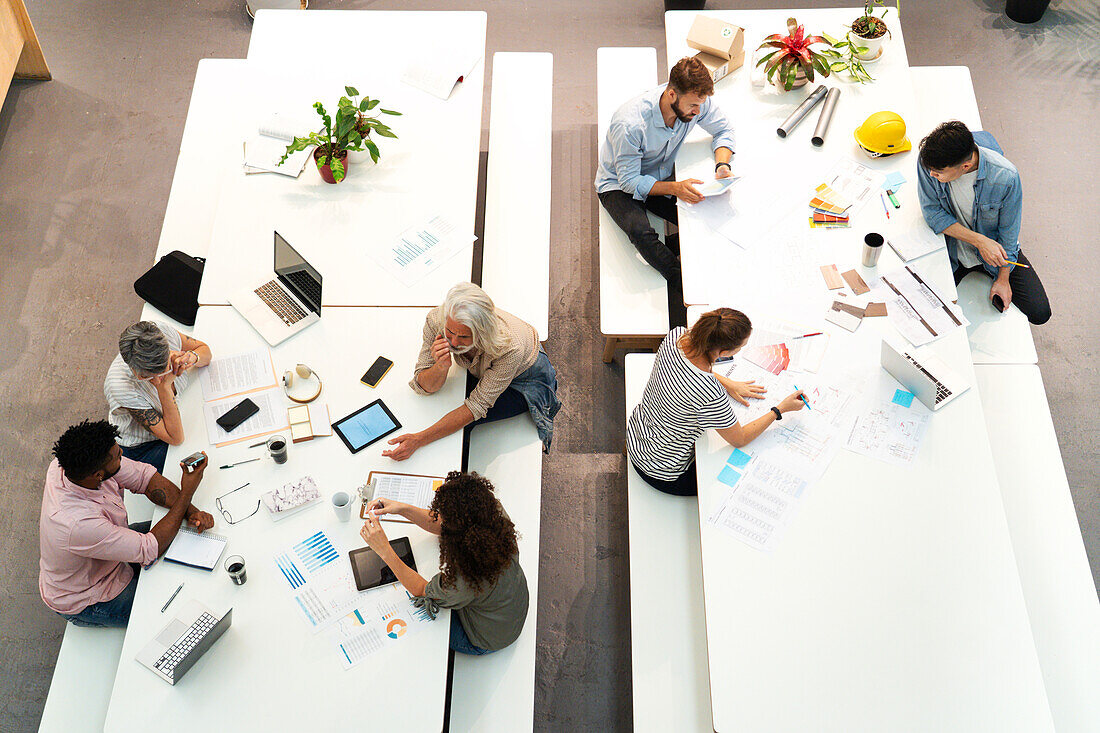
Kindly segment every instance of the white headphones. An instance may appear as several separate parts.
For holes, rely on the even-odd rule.
[[[287,397],[292,401],[299,404],[306,404],[316,399],[321,393],[323,386],[320,376],[309,367],[303,364],[297,364],[293,372],[289,370],[284,372],[282,379],[282,383]],[[299,378],[304,380],[315,379],[317,383],[316,390],[309,397],[299,397],[294,395],[290,392],[295,380],[295,372]]]

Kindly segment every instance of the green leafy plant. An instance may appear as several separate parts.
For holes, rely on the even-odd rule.
[[[293,153],[315,145],[319,152],[315,152],[318,166],[329,165],[335,182],[340,182],[347,175],[344,163],[347,151],[368,151],[374,163],[379,160],[380,152],[375,142],[370,139],[372,132],[382,137],[397,138],[396,134],[380,120],[379,114],[398,116],[402,113],[378,107],[381,101],[364,96],[360,101],[355,99],[361,95],[355,87],[345,86],[346,95],[339,99],[334,122],[320,101],[312,105],[322,119],[323,128],[304,137],[294,137],[280,161],[280,165]],[[376,113],[372,115],[366,114],[376,109]]]
[[[822,53],[812,49],[811,45],[829,43],[824,37],[817,35],[806,36],[804,26],[798,24],[794,18],[788,18],[787,23],[788,35],[774,34],[765,38],[758,50],[768,48],[776,49],[758,59],[756,66],[765,65],[765,74],[768,81],[781,86],[788,91],[792,88],[800,69],[809,81],[814,81],[815,71],[825,77],[829,76],[830,68],[827,57]]]
[[[832,72],[846,72],[853,80],[862,84],[874,81],[874,79],[865,68],[858,55],[868,53],[869,48],[858,44],[854,41],[851,33],[847,33],[844,40],[838,40],[823,32],[823,36],[832,47],[820,52],[829,59],[829,67]]]
[[[877,38],[890,32],[882,19],[888,14],[889,7],[884,4],[884,0],[865,0],[863,15],[859,16],[850,26],[852,31],[859,36],[865,38]],[[874,10],[880,7],[884,8],[881,16],[874,16]],[[900,0],[895,0],[895,9],[900,15]]]

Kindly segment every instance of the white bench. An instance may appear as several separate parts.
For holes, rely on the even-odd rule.
[[[122,628],[97,628],[79,627],[66,622],[66,628],[40,724],[39,733],[99,733],[103,731],[109,702],[122,650],[126,630]]]
[[[638,345],[655,346],[669,331],[668,293],[665,279],[643,259],[628,238],[601,205],[597,204],[599,215],[600,300],[601,331],[605,337],[604,362],[610,362],[617,347]],[[657,84],[657,62],[655,48],[598,48],[597,53],[597,88],[598,100],[597,151],[602,144],[614,112],[625,102]],[[660,236],[664,234],[664,221],[650,213],[650,221]]]
[[[1037,357],[1030,326],[1025,316],[1013,305],[1003,315],[995,310],[989,302],[989,280],[976,275],[965,278],[957,288],[959,303],[972,324],[967,328],[974,364],[1036,364]],[[964,66],[945,67],[912,67],[910,72],[919,115],[916,133],[910,137],[917,141],[943,121],[957,119],[963,122],[972,130],[982,130],[982,125],[969,69]]]
[[[1100,732],[1100,608],[1038,367],[1033,365],[978,365],[975,370],[1017,567],[1055,728],[1062,733]]]
[[[551,209],[551,167],[553,56],[549,53],[498,52],[493,55],[490,131],[486,180],[485,218],[483,248],[482,285],[497,305],[535,327],[544,341],[548,338],[550,221]],[[533,287],[533,283],[547,283],[546,287]]]
[[[475,427],[470,436],[469,469],[487,477],[497,489],[497,495],[519,532],[520,561],[528,582],[530,601],[526,622],[519,638],[507,648],[482,657],[454,654],[454,661],[449,730],[454,731],[503,732],[530,731],[533,727],[539,561],[539,545],[542,475],[542,445],[534,425],[527,417],[521,417]]]
[[[633,685],[633,718],[635,731],[713,731],[702,583],[699,507],[697,498],[670,496],[650,487],[627,463],[627,477],[630,568],[631,641]],[[627,418],[641,397],[650,375],[655,354],[627,354],[624,359]]]

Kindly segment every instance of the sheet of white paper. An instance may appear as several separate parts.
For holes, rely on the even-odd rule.
[[[825,320],[842,327],[849,331],[853,332],[857,330],[862,321],[862,319],[846,311],[838,311],[830,310],[826,313]]]
[[[789,368],[793,371],[800,371],[817,372],[820,368],[831,337],[826,332],[817,335],[800,338],[793,338],[785,341],[788,348],[791,362]]]
[[[776,375],[740,357],[736,357],[733,361],[715,366],[714,371],[734,381],[751,382],[768,390],[762,399],[749,399],[746,407],[730,396],[730,401],[740,424],[744,425],[762,416],[769,411],[771,406],[786,396],[795,391],[791,375],[786,370]]]
[[[756,458],[748,465],[735,485],[728,490],[708,517],[708,524],[758,550],[770,551],[774,549],[784,529],[790,522],[809,483],[804,477],[764,458]]]
[[[345,669],[350,669],[367,657],[388,647],[402,644],[408,637],[433,621],[424,611],[413,607],[409,594],[397,585],[391,585],[360,594],[360,598],[354,609],[334,623],[329,633],[330,638]]]
[[[218,400],[233,395],[277,386],[271,354],[267,348],[214,359],[199,374],[204,401]]]
[[[441,479],[430,477],[396,475],[391,474],[376,474],[373,483],[373,490],[372,499],[386,498],[427,509],[433,499],[436,486],[441,483]]]
[[[749,454],[783,466],[810,482],[820,479],[841,447],[841,435],[828,416],[817,410],[804,409],[796,413],[786,413],[783,420],[773,424],[744,449]]]
[[[915,345],[922,345],[939,339],[957,328],[964,327],[969,323],[961,309],[923,282],[906,266],[881,278],[892,298],[887,304],[888,316],[901,333]]]
[[[369,248],[368,253],[375,261],[409,288],[457,253],[472,245],[476,237],[458,232],[451,223],[441,216],[437,215],[403,231],[387,246]]]
[[[930,412],[917,400],[913,400],[909,407],[882,400],[875,400],[870,406],[863,409],[858,415],[851,429],[845,446],[848,450],[894,464],[904,466],[912,464],[917,454],[926,429]]]
[[[401,78],[402,82],[431,94],[443,100],[447,100],[458,81],[470,73],[482,56],[481,51],[445,45],[435,45],[433,51],[418,53],[416,58],[408,63]]]
[[[308,626],[316,632],[340,619],[360,601],[359,594],[351,575],[350,567],[344,556],[325,532],[317,531],[292,544],[274,555],[273,559],[278,572],[276,577],[292,597],[293,603]]]
[[[217,401],[207,402],[203,407],[209,442],[217,446],[239,441],[280,430],[287,429],[289,425],[286,412],[282,402],[284,393],[279,389],[271,389],[252,393],[247,396],[257,405],[259,411],[231,432],[227,432],[216,423],[217,418],[237,405],[243,399],[237,396]]]
[[[840,160],[825,178],[825,182],[835,191],[852,202],[851,206],[848,210],[849,215],[857,213],[869,201],[873,198],[877,198],[882,184],[885,180],[885,175],[881,173],[850,159],[845,158]]]
[[[312,147],[290,154],[285,162],[279,164],[286,151],[288,142],[277,138],[258,134],[244,141],[244,165],[248,168],[277,173],[296,178],[301,172],[312,153]]]

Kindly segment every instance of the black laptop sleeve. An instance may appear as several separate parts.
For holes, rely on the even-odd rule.
[[[171,318],[190,327],[195,323],[198,305],[197,300],[205,262],[205,258],[196,258],[177,250],[164,256],[134,283],[135,292],[144,300]]]

